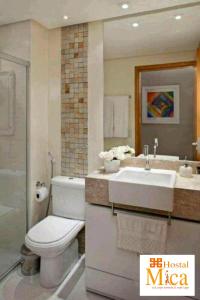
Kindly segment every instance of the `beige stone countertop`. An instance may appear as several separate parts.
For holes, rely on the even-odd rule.
[[[194,173],[192,178],[189,178],[181,177],[178,172],[177,174],[175,188],[178,189],[183,189],[187,190],[200,191],[200,175],[195,174]],[[104,172],[100,170],[96,170],[87,176],[87,178],[96,179],[109,180],[110,178],[113,174],[110,173],[110,174]]]
[[[178,189],[183,189],[196,191],[200,191],[200,175],[195,174],[194,173],[192,178],[186,178],[179,175],[179,173],[177,173],[176,180],[175,188]]]
[[[187,178],[181,177],[177,172],[176,182],[174,192],[174,206],[172,214],[173,217],[200,222],[200,175],[194,174],[192,178]],[[101,170],[97,170],[90,174],[86,178],[86,202],[93,204],[106,206],[110,206],[109,198],[109,194],[108,181],[112,174],[106,174]],[[122,208],[135,211],[146,211],[163,215],[166,215],[166,212],[151,210],[145,208],[129,206],[121,205],[114,205],[118,208]],[[178,171],[176,170],[179,169],[175,166],[174,170]],[[164,169],[163,164],[159,165]]]

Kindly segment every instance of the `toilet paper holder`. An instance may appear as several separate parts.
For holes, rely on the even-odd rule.
[[[49,192],[49,191],[44,182],[37,181],[36,184],[35,198],[37,202],[41,202],[48,198]]]
[[[36,184],[37,189],[38,188],[41,187],[45,187],[46,186],[44,182],[37,181]]]

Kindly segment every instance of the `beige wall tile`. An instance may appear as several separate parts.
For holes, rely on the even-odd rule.
[[[61,165],[62,175],[82,177],[86,175],[88,170],[87,166],[88,154],[87,154],[88,118],[87,110],[88,94],[87,90],[88,86],[88,81],[87,76],[88,72],[87,68],[88,28],[88,24],[81,24],[62,28],[62,47],[61,54],[62,52],[61,81],[62,104],[61,109],[61,127],[62,145],[61,149],[62,161]]]

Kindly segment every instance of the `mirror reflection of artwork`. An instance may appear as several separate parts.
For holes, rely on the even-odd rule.
[[[0,135],[12,135],[14,132],[14,115],[15,95],[15,76],[14,72],[0,72]]]
[[[143,123],[169,124],[179,124],[179,85],[173,85],[171,86],[158,86],[142,87],[142,119]]]
[[[154,118],[161,117],[163,118],[170,117],[170,118],[174,117],[174,92],[172,91],[167,91],[165,92],[148,92],[147,95],[147,112],[148,118]]]

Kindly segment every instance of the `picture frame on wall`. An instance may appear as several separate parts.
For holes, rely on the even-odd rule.
[[[180,89],[179,85],[168,85],[166,86],[146,86],[142,87],[142,124],[180,124]]]

